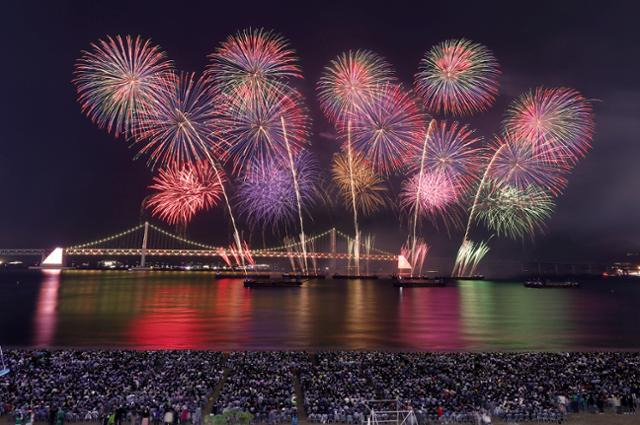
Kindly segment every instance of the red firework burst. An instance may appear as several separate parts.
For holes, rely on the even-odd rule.
[[[159,170],[158,174],[153,179],[153,184],[148,188],[157,191],[149,197],[144,205],[152,210],[152,214],[172,225],[179,224],[187,224],[197,212],[211,209],[221,198],[222,190],[220,182],[224,180],[224,176],[220,174],[220,180],[207,161],[192,162],[180,164],[175,162],[165,168]]]

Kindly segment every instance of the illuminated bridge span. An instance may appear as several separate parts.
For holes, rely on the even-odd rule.
[[[247,248],[240,254],[234,245],[229,247],[214,246],[182,237],[146,222],[130,229],[96,240],[64,248],[59,248],[44,261],[49,264],[61,264],[64,257],[77,256],[96,256],[107,257],[136,256],[141,258],[140,264],[144,266],[147,257],[219,257],[229,264],[233,262],[239,263],[238,259],[239,255],[246,259],[263,258],[281,258],[298,259],[304,256],[301,244],[299,241],[268,248],[256,249]],[[355,239],[339,230],[333,228],[316,235],[306,235],[306,257],[310,259],[343,260],[350,261],[355,259],[354,251]],[[370,243],[360,243],[359,258],[363,261],[381,261],[398,262],[399,255],[377,249]]]

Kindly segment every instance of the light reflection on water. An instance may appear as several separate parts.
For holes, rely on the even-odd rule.
[[[482,350],[639,349],[640,283],[624,282],[618,283],[588,282],[579,290],[528,290],[517,283],[482,281],[465,281],[443,288],[396,289],[387,281],[343,281],[323,280],[306,283],[302,288],[253,290],[244,288],[241,280],[215,280],[210,273],[151,273],[66,271],[27,277],[0,275],[0,343],[11,346],[133,348],[145,349],[178,348],[229,350],[281,349]]]

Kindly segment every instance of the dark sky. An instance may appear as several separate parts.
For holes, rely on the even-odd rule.
[[[324,2],[226,1],[186,2],[56,1],[3,4],[2,118],[0,169],[2,200],[0,208],[0,247],[45,247],[77,243],[130,227],[139,221],[139,207],[152,176],[143,161],[132,161],[132,152],[126,144],[99,130],[81,113],[71,83],[73,60],[93,41],[108,34],[137,34],[151,38],[163,47],[179,69],[200,72],[207,63],[206,56],[229,34],[251,25],[274,29],[288,37],[300,56],[306,79],[303,86],[314,118],[314,149],[325,161],[337,144],[316,135],[330,128],[320,114],[312,90],[325,63],[348,48],[370,48],[388,58],[405,82],[410,83],[421,55],[436,42],[455,37],[466,37],[489,46],[502,65],[501,97],[491,111],[469,121],[487,138],[496,132],[506,104],[522,92],[538,85],[573,87],[595,101],[596,133],[593,150],[576,168],[545,234],[537,237],[535,244],[503,241],[493,244],[494,254],[549,259],[602,259],[619,256],[628,250],[640,249],[640,203],[638,194],[640,147],[640,33],[635,2],[484,2],[367,2],[347,5]],[[225,241],[228,230],[221,210],[198,217],[188,231],[193,238],[219,243]],[[367,220],[367,230],[376,231],[380,240],[398,243],[399,226],[384,218]],[[310,227],[322,231],[332,219],[344,230],[350,230],[348,214],[320,216]],[[452,255],[460,237],[456,233],[448,243],[441,235],[432,237],[439,255]]]

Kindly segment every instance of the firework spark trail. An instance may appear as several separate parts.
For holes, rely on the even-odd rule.
[[[296,198],[300,228],[300,236],[302,247],[304,270],[303,268],[304,273],[308,273],[307,260],[307,251],[305,237],[304,224],[301,199],[296,169],[293,158],[293,155],[288,140],[284,117],[281,116],[280,119],[282,127],[283,137],[284,138],[289,160],[293,181]]]
[[[164,80],[165,88],[161,95],[154,99],[154,104],[141,115],[140,129],[136,136],[142,140],[146,140],[146,144],[140,149],[140,153],[148,153],[152,162],[172,160],[182,162],[203,157],[208,160],[216,176],[234,231],[234,237],[241,259],[243,250],[239,232],[229,199],[222,177],[222,170],[211,155],[211,143],[204,140],[201,133],[206,131],[208,138],[209,123],[213,108],[211,104],[207,88],[202,79],[194,81],[193,74],[182,74],[178,76],[174,75]],[[192,121],[197,119],[197,127]]]
[[[424,165],[429,137],[435,120],[432,119],[429,124],[423,142],[421,158],[420,165],[419,178],[419,182],[421,182],[423,178],[424,170]],[[416,237],[417,225],[419,210],[419,202],[415,208],[412,232],[412,250],[415,250],[416,246]],[[420,192],[422,185],[419,183],[417,191],[417,199],[420,199]],[[412,271],[413,274],[413,268]]]
[[[356,200],[356,195],[353,171],[353,159],[351,143],[351,123],[349,119],[347,126],[347,149],[349,168],[350,185],[354,224],[355,237],[354,254],[356,276],[360,274],[359,251],[359,246],[360,236]]]

